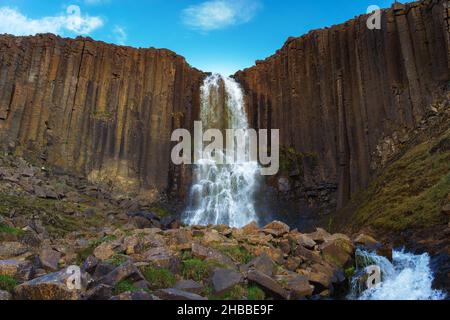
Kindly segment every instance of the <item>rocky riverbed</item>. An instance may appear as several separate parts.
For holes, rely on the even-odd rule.
[[[178,299],[189,300],[212,299],[323,299],[344,297],[355,269],[355,250],[358,245],[383,249],[372,237],[361,235],[354,239],[342,234],[331,234],[321,228],[306,235],[281,222],[275,221],[261,228],[254,222],[240,229],[223,226],[184,226],[161,207],[156,207],[140,199],[115,195],[104,187],[93,185],[83,179],[68,175],[55,169],[31,164],[22,159],[3,154],[0,169],[0,293],[1,299],[113,299],[118,300],[151,299]],[[72,265],[80,268],[80,288],[72,291],[67,285]],[[382,253],[389,257],[391,251],[389,248]]]

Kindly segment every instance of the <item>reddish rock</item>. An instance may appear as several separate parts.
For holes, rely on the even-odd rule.
[[[83,174],[96,181],[112,181],[116,187],[129,191],[139,191],[149,199],[155,196],[154,190],[174,192],[182,196],[189,186],[189,173],[186,168],[172,166],[170,160],[172,143],[170,137],[173,130],[182,127],[190,129],[198,115],[199,105],[199,90],[204,74],[188,65],[184,58],[167,49],[138,49],[107,44],[87,38],[65,39],[49,34],[27,37],[0,36],[0,145],[7,148],[10,144],[33,152],[37,150],[46,157],[49,163]],[[48,196],[42,191],[42,197]]]
[[[289,292],[282,287],[279,283],[267,275],[259,271],[255,270],[251,270],[247,276],[249,282],[255,283],[263,288],[267,292],[272,295],[276,297],[285,299],[289,299]]]
[[[229,269],[215,269],[212,279],[212,283],[215,294],[223,294],[237,285],[242,282],[243,279],[241,274]]]

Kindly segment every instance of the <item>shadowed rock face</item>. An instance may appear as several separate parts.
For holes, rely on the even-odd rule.
[[[448,92],[450,76],[449,67],[449,12],[447,0],[426,0],[406,5],[398,4],[382,13],[382,30],[369,30],[366,26],[367,16],[362,16],[344,24],[312,32],[300,38],[291,38],[275,55],[235,75],[246,91],[249,118],[252,128],[281,128],[281,144],[303,154],[314,155],[303,159],[304,167],[296,173],[315,197],[325,189],[325,195],[318,202],[330,201],[333,207],[335,195],[328,196],[338,185],[337,206],[343,207],[353,192],[367,186],[377,169],[382,168],[412,136],[408,135]],[[191,168],[171,166],[170,155],[171,150],[170,133],[177,128],[193,129],[194,120],[199,118],[199,88],[206,74],[189,66],[183,58],[168,50],[140,49],[111,45],[85,38],[65,39],[52,35],[40,35],[33,37],[16,37],[5,35],[0,37],[0,146],[15,150],[21,155],[45,158],[50,164],[84,175],[95,181],[107,182],[126,191],[141,192],[149,198],[164,191],[184,199],[190,185]],[[282,184],[289,187],[289,180]]]
[[[172,167],[170,159],[171,146],[170,137],[173,129],[183,127],[190,129],[198,113],[199,87],[204,75],[187,64],[184,58],[164,49],[137,49],[111,45],[85,38],[65,39],[52,35],[40,35],[33,37],[16,37],[5,35],[0,37],[0,144],[11,149],[15,149],[21,154],[39,156],[46,159],[52,164],[88,176],[90,180],[108,182],[127,191],[147,191],[151,196],[151,191],[175,191],[182,196],[189,184],[189,175],[185,169]]]
[[[384,165],[404,141],[408,140],[407,132],[420,125],[421,118],[432,110],[432,106],[448,93],[450,53],[449,48],[449,17],[448,1],[443,0],[417,2],[406,5],[397,4],[382,13],[382,30],[369,30],[366,26],[367,16],[361,16],[344,24],[312,32],[300,38],[290,38],[281,50],[266,60],[257,62],[255,67],[238,72],[235,76],[243,85],[246,91],[251,125],[256,128],[269,128],[280,129],[282,146],[295,148],[298,152],[318,154],[318,167],[314,170],[305,168],[304,177],[307,183],[329,182],[338,184],[338,207],[342,207],[348,200],[351,194],[368,185],[375,171]]]

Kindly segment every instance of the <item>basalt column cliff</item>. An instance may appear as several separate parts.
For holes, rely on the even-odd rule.
[[[199,87],[204,76],[201,72],[190,67],[183,58],[168,50],[140,49],[110,45],[84,38],[64,39],[51,35],[41,35],[34,37],[14,37],[5,35],[0,37],[0,142],[3,147],[17,150],[20,154],[44,158],[51,164],[88,176],[91,180],[109,183],[128,191],[145,191],[148,196],[152,196],[152,191],[177,191],[182,194],[190,184],[189,178],[182,169],[171,166],[170,155],[171,149],[170,136],[173,129],[181,127],[189,128],[193,126],[194,114],[198,113]]]
[[[251,124],[256,128],[280,128],[282,145],[300,154],[316,155],[317,166],[312,166],[304,161],[304,171],[290,169],[286,175],[301,175],[306,185],[329,184],[338,186],[337,203],[339,208],[347,203],[351,194],[367,186],[376,171],[385,165],[411,137],[409,132],[420,125],[424,116],[436,110],[436,105],[444,99],[448,99],[450,54],[449,47],[449,12],[447,0],[413,2],[406,5],[397,4],[381,13],[381,30],[371,30],[366,26],[367,16],[362,16],[344,24],[312,32],[302,37],[289,39],[282,49],[266,60],[257,62],[256,66],[237,73],[236,77],[246,89]]]

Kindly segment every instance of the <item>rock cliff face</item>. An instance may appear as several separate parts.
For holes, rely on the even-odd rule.
[[[254,128],[280,128],[282,146],[318,156],[318,166],[314,168],[305,164],[304,181],[311,186],[324,181],[338,184],[338,207],[342,207],[354,192],[368,185],[374,173],[394,155],[405,141],[409,140],[408,132],[420,125],[422,119],[428,112],[435,112],[435,104],[448,94],[450,77],[449,12],[447,0],[413,2],[406,5],[396,4],[391,9],[382,11],[381,30],[369,30],[365,24],[369,16],[362,16],[343,24],[312,32],[300,38],[290,38],[281,50],[266,60],[257,62],[255,67],[236,73],[236,77],[246,89],[250,119]]]
[[[85,38],[63,39],[53,35],[40,35],[33,37],[16,37],[5,35],[0,37],[0,144],[4,147],[17,150],[21,154],[31,154],[47,159],[49,163],[88,176],[94,181],[103,181],[130,191],[146,191],[149,197],[153,191],[176,191],[182,195],[189,183],[189,176],[183,168],[175,168],[170,165],[170,154],[171,150],[170,135],[173,129],[181,127],[190,128],[198,112],[199,88],[204,75],[199,71],[190,67],[183,58],[168,50],[138,49],[111,45]]]

